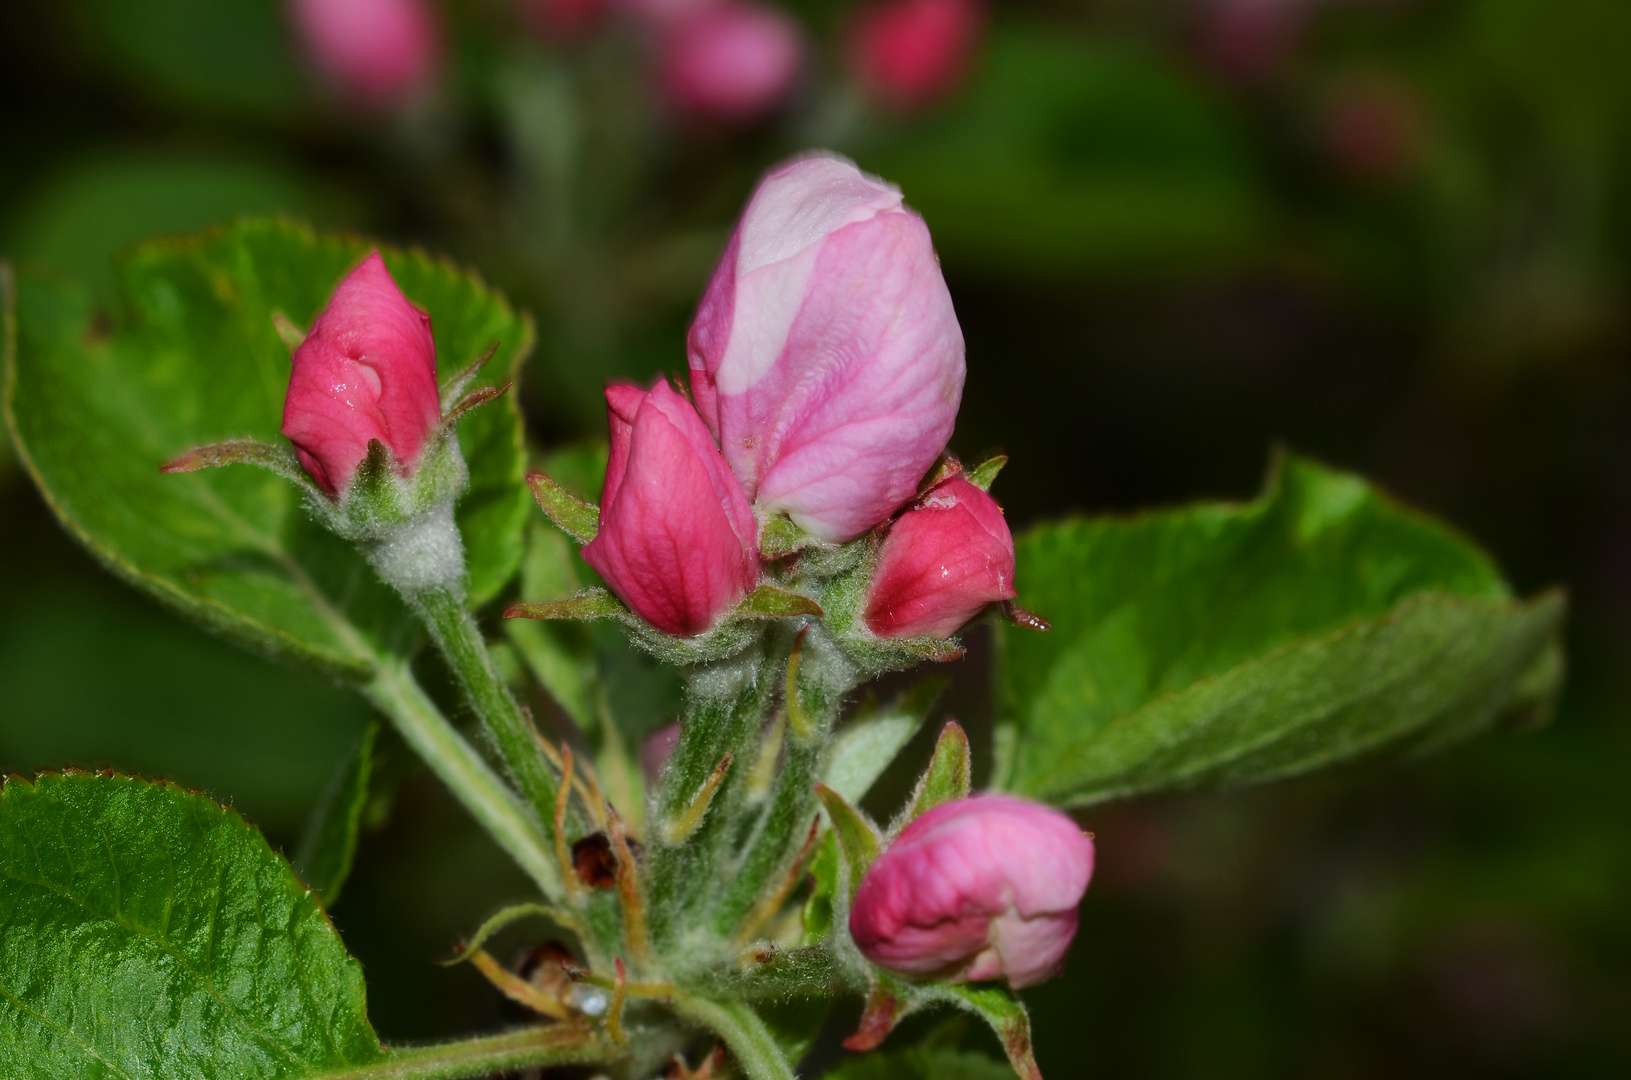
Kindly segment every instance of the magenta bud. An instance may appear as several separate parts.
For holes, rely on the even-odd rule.
[[[952,91],[964,77],[982,29],[983,13],[980,0],[889,0],[862,10],[852,25],[848,42],[851,65],[864,91],[881,104],[901,111],[925,107]]]
[[[959,476],[941,482],[894,522],[880,548],[864,618],[871,632],[884,637],[949,637],[990,603],[1014,598],[1015,553],[1013,540],[1000,507],[990,495]]]
[[[956,982],[1006,979],[1014,989],[1032,985],[1058,974],[1077,927],[1077,908],[1090,880],[1094,861],[1094,844],[1067,815],[1048,807],[1003,795],[983,795],[939,805],[911,822],[864,874],[850,913],[848,929],[863,955],[878,966],[907,975]]]
[[[410,471],[441,418],[435,352],[429,315],[411,305],[396,285],[378,252],[372,253],[342,280],[294,354],[281,431],[290,439],[303,466],[320,487],[336,497],[346,489],[373,440],[381,441],[393,454],[399,467]]]
[[[786,100],[796,84],[803,58],[803,44],[799,28],[789,17],[776,10],[734,0],[722,0],[671,19],[661,34],[660,78],[665,97],[678,112],[705,118],[734,122],[749,122],[770,113]]]
[[[597,536],[581,551],[584,558],[633,611],[660,630],[673,635],[693,635],[709,628],[719,615],[739,602],[757,582],[756,523],[749,503],[692,406],[662,379],[647,393],[627,385],[607,389],[610,450]]]
[[[429,85],[440,66],[441,28],[434,9],[422,0],[290,0],[291,16],[314,62],[342,94],[365,106],[399,105]]]
[[[899,191],[835,156],[809,156],[778,167],[764,178],[747,206],[698,308],[688,339],[691,382],[697,406],[742,485],[762,510],[787,512],[800,527],[827,541],[848,541],[885,519],[908,498],[950,438],[965,376],[963,338],[924,221],[903,206]]]

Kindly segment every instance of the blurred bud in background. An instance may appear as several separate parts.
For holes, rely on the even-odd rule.
[[[1303,41],[1312,0],[1195,0],[1194,27],[1196,46],[1204,62],[1222,77],[1241,84],[1258,85],[1272,81],[1288,69]]]
[[[665,725],[649,734],[641,744],[640,755],[641,773],[648,785],[655,786],[660,779],[663,770],[674,751],[681,733],[680,724],[676,722]]]
[[[983,28],[984,14],[980,0],[891,0],[861,9],[850,26],[847,43],[850,65],[866,96],[886,107],[904,111],[916,110],[934,103],[955,89],[966,73]]]
[[[325,78],[348,103],[373,108],[401,106],[427,89],[439,73],[442,49],[442,28],[435,10],[423,0],[290,0],[290,13],[307,51]]]
[[[658,32],[659,80],[665,99],[676,112],[694,117],[740,124],[764,118],[787,101],[795,87],[803,64],[804,44],[798,25],[784,13],[768,7],[725,0],[713,3],[668,3],[641,5]]]
[[[1324,150],[1339,170],[1357,179],[1375,183],[1397,183],[1407,178],[1421,161],[1424,131],[1424,107],[1420,98],[1406,82],[1380,72],[1346,80],[1330,93],[1320,113],[1318,136]]]
[[[522,24],[534,35],[546,41],[565,43],[579,40],[600,27],[614,8],[614,0],[515,0],[515,10]]]

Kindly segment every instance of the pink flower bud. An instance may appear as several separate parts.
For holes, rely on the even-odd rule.
[[[730,0],[722,0],[675,20],[661,35],[660,81],[669,103],[679,112],[731,122],[745,122],[761,118],[784,102],[795,85],[802,62],[802,40],[797,25],[780,11]]]
[[[411,97],[431,82],[440,64],[441,30],[434,9],[421,0],[291,0],[291,11],[298,30],[315,62],[343,93],[369,105],[392,105]]]
[[[369,441],[377,439],[391,450],[401,468],[412,469],[428,436],[441,422],[435,351],[429,315],[410,304],[395,283],[379,254],[375,251],[342,280],[294,354],[281,431],[293,443],[300,461],[315,481],[333,496],[344,491],[367,452]]]
[[[910,823],[869,869],[861,881],[849,918],[850,933],[863,954],[876,965],[904,974],[960,982],[1005,978],[1014,989],[1032,985],[1058,974],[1077,927],[1077,908],[1093,874],[1094,843],[1067,815],[1045,806],[1002,795],[982,795],[937,806]]]
[[[893,524],[881,547],[864,617],[873,633],[886,637],[950,636],[989,603],[1014,598],[1015,549],[1010,530],[995,499],[959,476],[939,484]]]
[[[883,105],[908,111],[926,106],[953,90],[964,76],[981,31],[982,12],[979,0],[890,0],[862,11],[853,25],[849,39],[850,61],[865,91]]]
[[[628,386],[612,386],[607,393],[611,445],[597,537],[581,551],[585,559],[632,610],[662,631],[676,635],[694,635],[707,629],[720,614],[737,603],[757,582],[756,524],[751,507],[692,406],[661,379],[648,393]]]
[[[700,411],[743,487],[762,509],[787,511],[797,524],[827,541],[847,541],[881,521],[912,495],[920,478],[944,448],[953,428],[965,373],[963,337],[924,222],[903,206],[899,191],[833,156],[811,156],[782,166],[764,177],[746,209],[699,306],[688,340],[692,387]]]

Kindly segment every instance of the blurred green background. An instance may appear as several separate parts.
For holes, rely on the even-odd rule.
[[[567,42],[528,36],[503,0],[445,2],[449,56],[436,92],[388,116],[351,109],[315,80],[275,0],[12,0],[0,8],[0,252],[24,265],[87,280],[114,306],[112,257],[142,236],[195,230],[242,213],[276,212],[419,244],[470,263],[541,321],[524,391],[539,447],[598,435],[603,381],[684,369],[684,325],[736,211],[762,167],[795,149],[827,144],[899,184],[933,229],[968,341],[969,381],[954,447],[968,456],[1000,444],[1013,458],[997,489],[1015,526],[1057,515],[1253,493],[1275,442],[1360,471],[1477,537],[1525,592],[1560,582],[1571,590],[1570,687],[1557,721],[1538,732],[1496,735],[1411,768],[1360,769],[1236,795],[1145,801],[1087,813],[1101,856],[1066,978],[1028,992],[1048,1077],[1621,1077],[1631,1068],[1631,374],[1626,313],[1631,235],[1631,7],[1622,0],[1041,0],[995,4],[968,78],[946,99],[912,116],[871,109],[851,86],[839,46],[850,5],[789,2],[810,40],[798,96],[765,121],[736,127],[675,121],[652,88],[647,42],[618,24]],[[356,696],[213,640],[101,572],[61,530],[0,445],[0,770],[109,766],[197,786],[235,804],[285,848],[368,717]],[[471,970],[436,968],[457,937],[525,885],[432,781],[409,777],[390,817],[368,836],[335,919],[368,973],[373,1020],[387,1039],[429,1038],[502,1022],[494,996]],[[990,709],[977,640],[947,707],[977,728]]]

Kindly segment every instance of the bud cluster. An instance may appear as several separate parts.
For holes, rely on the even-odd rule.
[[[946,640],[989,604],[1014,598],[1014,543],[997,503],[944,457],[966,374],[963,338],[924,221],[903,205],[899,191],[834,156],[800,157],[768,174],[754,193],[703,296],[688,337],[690,401],[663,379],[648,390],[619,385],[607,389],[610,453],[597,533],[582,554],[632,614],[667,635],[698,638],[721,626],[761,584],[807,599],[862,669],[879,670],[950,652],[923,639]],[[898,649],[889,641],[920,641]]]

